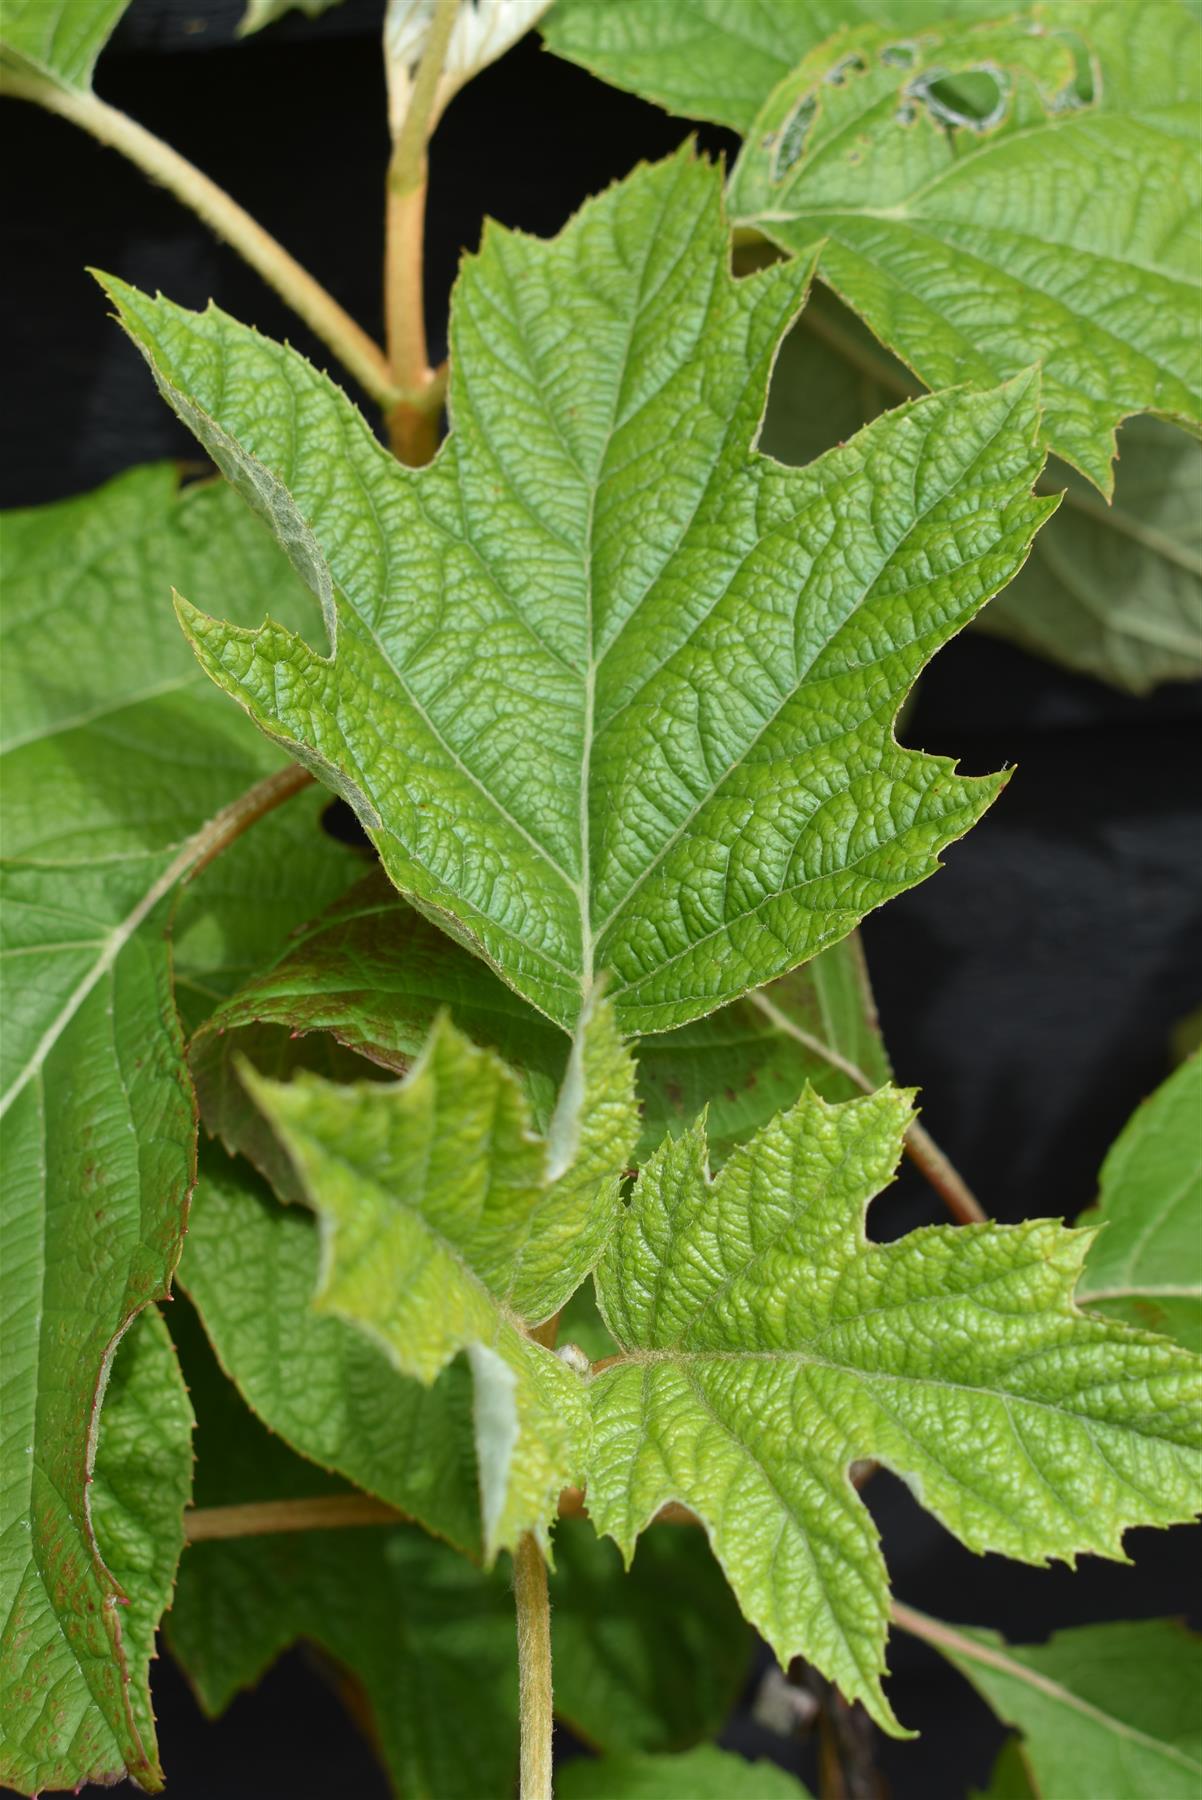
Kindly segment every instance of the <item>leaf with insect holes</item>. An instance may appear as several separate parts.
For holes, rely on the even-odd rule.
[[[1110,1316],[1163,1333],[1196,1350],[1202,1350],[1202,1054],[1194,1054],[1135,1113],[1108,1154],[1101,1173],[1099,1202],[1079,1223],[1103,1227],[1090,1250],[1078,1293],[1080,1303]]]
[[[1039,1800],[1090,1800],[1105,1793],[1107,1800],[1194,1800],[1202,1783],[1202,1639],[1174,1621],[1153,1619],[1095,1625],[1057,1632],[1043,1645],[1014,1645],[985,1630],[926,1621],[922,1634],[967,1678],[999,1716],[1022,1733],[1012,1765],[1011,1788]]]
[[[4,639],[0,656],[0,799],[4,1029],[0,1043],[0,1358],[5,1374],[0,1492],[0,1617],[9,1622],[0,1708],[2,1778],[21,1788],[120,1778],[127,1770],[150,1789],[161,1783],[148,1706],[129,1658],[114,1580],[97,1548],[87,1502],[95,1414],[113,1346],[139,1308],[166,1292],[180,1249],[194,1165],[195,1112],[173,1000],[167,934],[172,893],[203,851],[224,808],[280,764],[279,753],[214,700],[172,624],[168,570],[187,571],[207,592],[252,596],[302,617],[308,603],[284,557],[225,489],[212,484],[180,493],[177,471],[165,464],[134,470],[90,495],[4,516]]]
[[[908,30],[946,23],[949,18],[994,17],[1006,9],[995,0],[690,0],[686,6],[679,0],[558,0],[540,26],[548,48],[608,81],[685,116],[710,120],[746,135],[766,97],[812,49],[846,26],[904,20]]]
[[[304,1073],[285,1086],[243,1067],[242,1080],[286,1148],[323,1231],[322,1277],[315,1303],[363,1331],[383,1348],[401,1373],[431,1384],[462,1350],[471,1364],[486,1556],[533,1530],[544,1540],[562,1488],[577,1479],[585,1449],[587,1410],[578,1376],[523,1331],[557,1313],[594,1265],[618,1217],[621,1177],[637,1135],[633,1065],[618,1036],[611,1008],[602,1000],[586,1016],[575,1039],[559,1102],[544,1138],[537,1135],[518,1079],[493,1054],[474,1047],[445,1016],[437,1022],[422,1055],[402,1083],[337,1087]]]
[[[1202,343],[1195,325],[1202,288],[1198,227],[1202,198],[1195,119],[1202,90],[1202,42],[1197,21],[1175,0],[1061,5],[999,23],[920,30],[870,26],[837,36],[811,53],[771,94],[752,126],[731,183],[731,215],[806,259],[818,251],[820,275],[930,387],[967,379],[990,384],[1040,360],[1047,443],[1107,495],[1113,487],[1114,426],[1131,413],[1151,411],[1197,427],[1202,423]]]
[[[641,1531],[668,1500],[698,1513],[744,1611],[783,1662],[804,1655],[889,1731],[900,1730],[881,1691],[889,1591],[874,1525],[847,1478],[851,1462],[875,1457],[911,1483],[924,1505],[968,1546],[1038,1563],[1087,1551],[1119,1558],[1125,1528],[1187,1519],[1197,1506],[1202,1389],[1198,1360],[1168,1341],[1077,1313],[1071,1297],[1090,1239],[1052,1222],[919,1229],[893,1244],[870,1244],[863,1233],[866,1204],[892,1176],[911,1115],[909,1096],[891,1089],[834,1108],[810,1091],[709,1178],[703,1122],[663,1146],[649,1162],[595,1276],[602,1312],[620,1355],[588,1383],[595,1431],[586,1484],[590,1518],[629,1555]]]
[[[397,888],[550,1017],[571,1029],[602,971],[623,1030],[643,1033],[685,1023],[798,964],[849,933],[863,914],[935,870],[940,850],[978,819],[1003,778],[962,779],[947,761],[899,748],[891,724],[920,667],[1021,566],[1035,530],[1055,505],[1029,493],[1041,463],[1034,377],[985,394],[942,394],[890,415],[806,471],[787,471],[752,450],[775,348],[805,295],[806,269],[786,262],[741,282],[729,277],[719,172],[685,150],[591,200],[558,238],[546,243],[491,226],[459,277],[451,316],[451,435],[429,469],[407,470],[387,455],[340,392],[299,357],[212,310],[197,316],[108,279],[123,324],[145,352],[162,390],[246,498],[265,515],[325,606],[331,654],[270,622],[249,634],[182,604],[181,618],[205,669],[267,732],[354,804]]]

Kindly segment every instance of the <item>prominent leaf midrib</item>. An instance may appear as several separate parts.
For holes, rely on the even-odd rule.
[[[927,1619],[895,1603],[894,1614],[898,1624],[909,1630],[908,1618],[922,1619],[920,1634],[943,1649],[992,1669],[1037,1690],[1053,1701],[1090,1719],[1115,1735],[1156,1753],[1193,1773],[1202,1774],[1202,1761],[1166,1741],[1151,1736],[1075,1694],[1053,1678],[1007,1656],[1005,1652],[979,1643],[941,1622]]]
[[[720,1428],[739,1454],[751,1462],[777,1501],[783,1516],[793,1523],[803,1547],[815,1581],[823,1597],[828,1619],[834,1626],[849,1658],[871,1688],[879,1673],[875,1663],[867,1669],[861,1656],[851,1645],[839,1609],[832,1604],[826,1579],[812,1547],[805,1521],[799,1518],[771,1472],[747,1442],[739,1437],[728,1423],[714,1408],[710,1398],[691,1376],[685,1376],[695,1400],[707,1416]],[[777,1549],[783,1535],[783,1524],[777,1540]]]
[[[748,1363],[783,1364],[821,1368],[869,1386],[878,1382],[890,1386],[930,1388],[1019,1405],[1077,1421],[1088,1429],[1097,1426],[1109,1431],[1119,1429],[1112,1420],[1065,1405],[1016,1392],[1004,1387],[982,1386],[924,1374],[916,1375],[896,1371],[866,1370],[856,1365],[818,1356],[804,1349],[745,1350],[689,1350],[633,1348],[624,1350],[601,1371],[601,1377],[626,1365],[679,1367],[683,1369],[711,1364]],[[1154,1436],[1125,1420],[1121,1431],[1167,1449],[1187,1451],[1190,1447],[1171,1438]]]
[[[122,712],[174,693],[203,686],[205,678],[197,673],[156,684],[85,711],[53,722],[42,728],[29,730],[24,735],[4,740],[0,745],[0,756],[6,756],[35,743],[54,739],[88,727]]]

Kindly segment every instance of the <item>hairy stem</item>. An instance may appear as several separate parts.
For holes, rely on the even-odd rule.
[[[914,1123],[908,1130],[905,1141],[906,1152],[934,1188],[958,1223],[979,1223],[987,1220],[987,1214],[945,1154],[921,1125]],[[761,992],[753,992],[746,997],[777,1029],[845,1075],[865,1093],[875,1093],[877,1085],[862,1069],[798,1025]]]
[[[519,1540],[513,1559],[518,1648],[521,1739],[520,1768],[520,1800],[552,1800],[552,1760],[553,1704],[549,1600],[546,1563],[536,1539],[528,1532]]]
[[[62,88],[35,76],[6,78],[4,92],[36,103],[86,130],[101,144],[117,150],[199,216],[220,237],[235,249],[302,319],[360,385],[386,411],[397,399],[385,354],[339,304],[243,207],[173,148],[125,114],[89,92]]]
[[[321,1529],[337,1529],[407,1521],[407,1515],[385,1502],[360,1492],[307,1498],[188,1509],[184,1515],[185,1540],[190,1543]]]
[[[438,419],[443,397],[442,386],[429,364],[424,311],[424,242],[427,181],[427,147],[445,56],[458,11],[458,0],[438,0],[403,120],[396,133],[387,178],[385,282],[386,341],[391,378],[399,394],[388,411],[388,430],[394,452],[403,461],[416,467],[430,461],[438,445]]]

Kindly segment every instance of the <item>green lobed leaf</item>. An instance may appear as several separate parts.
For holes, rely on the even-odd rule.
[[[909,1481],[925,1506],[968,1546],[1039,1563],[1088,1551],[1120,1558],[1125,1527],[1187,1519],[1199,1504],[1197,1452],[1202,1433],[1198,1360],[1163,1339],[1077,1313],[1071,1297],[1090,1239],[1050,1221],[919,1230],[890,1245],[869,1245],[862,1224],[867,1202],[892,1176],[911,1114],[907,1095],[890,1089],[834,1108],[810,1091],[709,1178],[703,1123],[662,1147],[642,1172],[632,1203],[596,1273],[602,1313],[624,1356],[589,1382],[595,1432],[587,1483],[589,1515],[628,1555],[643,1528],[670,1499],[698,1513],[744,1611],[785,1663],[802,1654],[891,1731],[899,1729],[880,1690],[889,1590],[874,1528],[847,1477],[851,1462],[874,1457]]]
[[[485,1547],[489,1559],[530,1530],[544,1540],[561,1490],[578,1476],[588,1415],[579,1379],[566,1365],[524,1332],[557,1312],[593,1267],[618,1216],[621,1177],[637,1134],[632,1062],[620,1043],[610,1006],[602,1001],[583,1019],[547,1135],[539,1137],[518,1080],[493,1053],[474,1047],[444,1015],[436,1024],[422,1055],[402,1083],[336,1087],[304,1073],[285,1086],[243,1068],[242,1081],[284,1143],[322,1228],[321,1280],[315,1303],[370,1335],[405,1374],[430,1384],[465,1349],[471,1366]]]
[[[563,1519],[555,1531],[556,1568],[551,1580],[552,1647],[556,1712],[584,1742],[612,1753],[679,1750],[721,1730],[746,1680],[752,1649],[751,1635],[701,1532],[669,1528],[644,1536],[628,1572],[613,1544],[600,1539],[586,1521]]]
[[[1111,1149],[1101,1171],[1099,1204],[1082,1217],[1081,1224],[1104,1227],[1091,1247],[1078,1292],[1081,1303],[1107,1315],[1163,1333],[1195,1350],[1202,1350],[1202,1054],[1194,1054],[1137,1110]]]
[[[166,931],[172,889],[203,849],[212,820],[243,790],[279,764],[277,754],[214,701],[172,626],[166,569],[186,567],[209,592],[255,593],[295,612],[296,579],[267,536],[215,485],[179,493],[176,473],[166,465],[134,470],[91,495],[7,515],[0,701],[4,1028],[0,1054],[0,1199],[5,1249],[0,1275],[0,1356],[6,1376],[0,1515],[0,1616],[8,1621],[0,1710],[6,1741],[2,1777],[19,1787],[114,1779],[128,1769],[145,1787],[160,1784],[157,1753],[133,1698],[115,1586],[97,1551],[86,1505],[95,1413],[112,1349],[135,1313],[165,1292],[179,1252],[194,1165],[195,1113],[172,996]],[[28,1712],[30,1691],[55,1693],[55,1707],[39,1717]]]
[[[1003,778],[961,779],[946,761],[899,748],[891,723],[919,668],[1019,568],[1051,502],[1035,501],[1037,401],[1032,377],[987,394],[942,394],[893,414],[806,471],[789,471],[751,452],[776,344],[804,297],[805,268],[786,262],[741,282],[728,277],[718,171],[684,153],[612,187],[548,244],[490,226],[479,254],[465,262],[452,309],[451,435],[430,469],[409,471],[388,457],[340,393],[298,357],[211,310],[199,317],[109,280],[122,321],[147,355],[162,390],[247,498],[267,516],[326,608],[331,657],[270,622],[248,634],[183,605],[183,622],[206,669],[274,737],[355,805],[397,887],[549,1016],[570,1028],[602,970],[625,1031],[663,1030],[713,1009],[845,937],[864,913],[934,871],[940,850],[979,818]]]
[[[578,1759],[565,1764],[557,1775],[557,1800],[807,1800],[807,1792],[798,1780],[766,1761],[750,1763],[736,1755],[706,1745],[678,1756],[631,1755],[610,1757],[595,1762]]]
[[[820,45],[769,97],[750,131],[731,184],[731,213],[807,259],[820,246],[820,274],[931,387],[967,379],[991,383],[1041,359],[1047,442],[1105,493],[1111,492],[1115,425],[1133,412],[1152,411],[1198,426],[1202,419],[1202,343],[1194,326],[1200,298],[1198,219],[1202,194],[1196,145],[1202,54],[1198,23],[1176,0],[1115,0],[1110,4],[1063,4],[1002,23],[929,30],[866,27]],[[988,91],[974,104],[963,93],[974,80]]]
[[[1170,1620],[1143,1620],[1084,1627],[1058,1632],[1042,1645],[1010,1645],[992,1631],[930,1623],[923,1634],[968,1679],[1003,1720],[1021,1730],[1021,1759],[1030,1774],[1030,1790],[1038,1800],[1146,1800],[1194,1800],[1202,1780],[1202,1639]]]
[[[997,15],[997,0],[687,0],[558,0],[540,27],[549,48],[613,84],[631,90],[680,114],[718,122],[746,135],[766,96],[810,50],[844,27],[873,21],[885,24],[902,16],[909,31],[961,17]]]
[[[101,1410],[89,1503],[98,1551],[121,1596],[121,1640],[130,1679],[129,1702],[142,1743],[152,1747],[156,1735],[147,1678],[160,1619],[170,1604],[184,1538],[183,1513],[191,1498],[193,1413],[170,1336],[157,1307],[150,1306],[138,1315],[116,1350]]]
[[[239,1691],[254,1684],[282,1651],[300,1639],[319,1647],[361,1686],[379,1749],[397,1794],[405,1799],[473,1800],[509,1792],[517,1760],[516,1657],[511,1598],[500,1576],[486,1576],[445,1546],[403,1526],[295,1532],[193,1543],[182,1561],[175,1603],[167,1621],[168,1642],[210,1716],[222,1712]],[[173,1314],[198,1415],[197,1503],[203,1507],[308,1497],[336,1490],[327,1476],[293,1456],[255,1422],[217,1371],[194,1324]]]
[[[430,1388],[399,1372],[383,1348],[334,1313],[314,1311],[312,1303],[321,1279],[317,1222],[307,1210],[281,1206],[247,1166],[211,1151],[204,1155],[179,1278],[199,1311],[219,1363],[260,1421],[302,1456],[390,1503],[460,1550],[478,1557],[481,1539],[470,1381],[462,1359],[453,1363]]]
[[[693,1023],[644,1040],[636,1047],[643,1132],[636,1160],[643,1160],[669,1132],[678,1132],[706,1109],[708,1145],[712,1164],[720,1164],[736,1146],[797,1100],[807,1082],[830,1100],[844,1100],[889,1081],[891,1071],[880,1033],[858,933],[854,934],[781,979]]]
[[[1182,431],[1150,416],[1130,420],[1121,427],[1113,503],[1107,507],[1083,478],[1060,462],[1050,464],[1039,484],[1042,491],[1066,490],[1063,506],[1036,538],[1031,558],[1012,584],[974,620],[975,626],[1070,668],[1142,694],[1161,681],[1195,679],[1202,671],[1202,514],[1196,502],[1202,481],[1202,446]],[[833,296],[814,296],[780,351],[761,437],[761,448],[790,465],[801,465],[850,436],[901,396],[918,392],[914,379]]]

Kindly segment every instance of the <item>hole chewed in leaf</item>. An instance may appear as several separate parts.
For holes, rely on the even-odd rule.
[[[849,77],[865,73],[867,68],[866,60],[860,53],[852,53],[842,59],[828,70],[823,79],[828,85],[843,86]]]
[[[1004,118],[1008,105],[1010,84],[1006,73],[995,65],[983,65],[978,68],[960,71],[952,75],[940,70],[933,70],[915,79],[905,90],[907,96],[923,104],[936,122],[953,129],[962,128],[977,132],[993,130]]]
[[[777,146],[772,165],[772,181],[779,182],[801,160],[814,117],[818,109],[817,97],[811,93],[801,97],[777,133]]]
[[[896,67],[906,69],[912,67],[917,57],[918,52],[916,44],[908,40],[885,46],[880,52],[880,62],[887,67]]]

